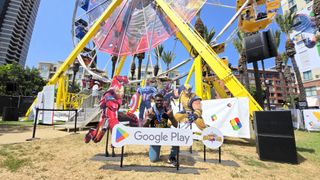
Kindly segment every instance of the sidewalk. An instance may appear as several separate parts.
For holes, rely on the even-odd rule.
[[[28,139],[32,137],[33,131],[33,127],[29,127],[7,126],[0,126],[0,145],[27,142],[26,139]],[[69,132],[58,130],[56,130],[49,126],[38,126],[36,130],[35,138],[45,139],[49,139],[61,137],[69,135],[73,133],[73,132],[67,133]]]

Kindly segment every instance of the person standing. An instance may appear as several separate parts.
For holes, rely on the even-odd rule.
[[[92,106],[93,108],[96,103],[97,105],[99,98],[100,100],[99,94],[100,96],[100,91],[101,89],[99,85],[101,84],[97,81],[94,81],[94,85],[92,87]]]
[[[177,127],[177,123],[178,124],[173,115],[172,109],[167,109],[169,108],[164,106],[164,98],[162,94],[159,93],[155,95],[155,103],[152,107],[147,110],[146,117],[144,125],[144,127],[165,128],[169,128],[173,125],[175,127]],[[161,146],[157,145],[151,145],[149,149],[149,158],[151,162],[155,162],[159,160],[160,158],[160,154]],[[171,151],[168,159],[168,163],[174,166],[177,166],[177,163],[176,158],[178,150],[178,146],[172,146]]]

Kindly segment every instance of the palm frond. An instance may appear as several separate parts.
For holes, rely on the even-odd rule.
[[[278,49],[280,44],[281,38],[281,31],[280,30],[276,30],[274,34],[274,40],[277,47]]]

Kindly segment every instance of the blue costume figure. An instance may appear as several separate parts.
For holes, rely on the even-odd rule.
[[[157,92],[157,89],[155,87],[149,86],[145,86],[147,87],[141,87],[137,89],[137,93],[141,96],[141,101],[139,109],[139,119],[140,125],[142,125],[143,117],[144,117],[144,113],[146,108],[148,109],[151,108],[151,98],[155,96]]]

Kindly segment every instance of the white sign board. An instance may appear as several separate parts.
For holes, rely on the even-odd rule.
[[[54,96],[55,86],[53,85],[49,85],[51,86],[45,86],[43,89],[43,104],[44,104],[43,108],[46,109],[54,109]],[[45,124],[53,124],[53,111],[45,111],[43,112],[43,116],[42,123]]]
[[[250,138],[250,132],[249,109],[249,102],[248,98],[228,98],[224,99],[206,100],[202,101],[202,116],[206,124],[212,127],[214,127],[221,131],[224,136],[246,138]],[[174,113],[178,112],[179,106],[177,102],[175,107],[172,102],[172,105]],[[194,123],[192,126],[192,130],[195,132],[201,132]],[[183,127],[183,125],[180,126]]]
[[[223,143],[224,138],[221,132],[217,129],[212,127],[209,127],[203,130],[201,138],[205,146],[206,145],[208,147],[212,149],[216,149],[220,147]]]
[[[305,128],[309,131],[320,131],[320,110],[318,109],[311,110],[309,109],[307,110],[303,110],[304,121],[305,123]]]
[[[157,145],[178,146],[191,146],[193,142],[192,136],[193,132],[189,129],[164,128],[141,128],[127,127],[121,124],[117,124],[112,131],[112,145],[115,147],[121,147],[125,145],[133,144],[138,145]]]

